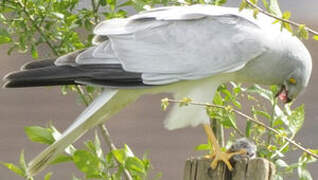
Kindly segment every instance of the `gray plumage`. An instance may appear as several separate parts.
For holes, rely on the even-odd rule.
[[[257,150],[257,146],[251,141],[246,138],[242,138],[235,140],[235,141],[228,150],[228,152],[237,152],[242,149],[246,150],[246,154],[240,155],[235,155],[231,158],[235,161],[240,161],[242,159],[251,159],[256,157]]]

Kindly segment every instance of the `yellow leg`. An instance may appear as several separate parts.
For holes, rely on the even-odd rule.
[[[211,168],[214,169],[217,167],[217,163],[220,161],[223,161],[227,166],[230,171],[232,171],[232,166],[229,161],[232,156],[240,154],[246,154],[246,150],[241,150],[237,152],[223,152],[220,147],[214,134],[210,126],[210,125],[205,124],[204,127],[204,129],[212,146],[214,151],[212,154],[205,156],[205,158],[212,159],[213,159],[212,163],[211,164]]]

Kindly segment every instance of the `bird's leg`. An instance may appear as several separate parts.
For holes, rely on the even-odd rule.
[[[204,124],[204,129],[208,137],[208,139],[211,143],[213,149],[213,153],[209,155],[205,156],[205,158],[212,159],[211,168],[214,169],[216,168],[219,161],[223,161],[227,166],[230,171],[233,169],[231,164],[230,161],[229,161],[232,156],[240,154],[245,154],[247,150],[243,150],[243,149],[237,152],[223,152],[220,147],[214,134],[209,124]]]

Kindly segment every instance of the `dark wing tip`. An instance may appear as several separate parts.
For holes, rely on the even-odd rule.
[[[5,75],[2,80],[5,81],[13,79],[15,74],[19,72],[17,71],[13,72],[12,72]]]
[[[23,65],[22,65],[20,69],[23,70],[28,70],[33,69],[46,67],[50,66],[54,66],[55,65],[54,62],[55,64],[55,59],[43,59],[45,60],[32,61],[27,63]]]
[[[2,88],[10,88],[10,81],[7,81],[3,83],[1,87]]]

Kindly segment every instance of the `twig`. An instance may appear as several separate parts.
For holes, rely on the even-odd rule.
[[[255,4],[253,3],[249,0],[243,0],[252,7],[256,9],[260,12],[266,15],[276,19],[283,22],[287,23],[295,27],[296,27],[300,28],[299,27],[303,25],[296,22],[276,16],[270,13],[265,10],[264,10]],[[311,33],[318,36],[318,32],[306,26],[305,29],[306,30]]]
[[[105,141],[107,146],[109,147],[110,151],[117,150],[116,146],[114,144],[111,139],[110,135],[106,127],[107,126],[100,124],[102,125],[99,125],[100,130],[103,137]],[[124,168],[124,173],[127,180],[133,180],[132,177],[127,169]],[[115,159],[117,163],[117,164],[121,164],[120,163],[115,157]]]
[[[86,99],[84,90],[82,89],[80,85],[75,85],[75,88],[81,99],[85,106],[88,106],[89,104],[89,100]],[[90,99],[91,101],[93,100],[91,99]]]
[[[275,107],[277,103],[277,99],[274,99],[274,101],[272,107],[271,115],[270,122],[270,127],[273,127],[275,110]],[[268,134],[267,144],[270,144],[271,142],[271,138],[272,134],[270,131]]]
[[[110,136],[110,134],[108,130],[105,125],[101,124],[98,125],[98,126],[104,139],[106,144],[109,148],[110,151],[115,150],[117,149],[112,140]],[[75,87],[83,102],[86,106],[88,106],[90,101],[94,100],[89,96],[89,100],[86,99],[84,90],[78,85],[75,86]],[[132,177],[127,169],[124,168],[124,173],[127,180],[132,180]],[[121,164],[120,163],[115,157],[117,164]]]
[[[54,54],[58,56],[59,54],[54,47],[54,45],[50,42],[48,38],[42,30],[37,24],[34,19],[30,14],[21,0],[19,0],[17,4],[22,8],[24,13],[25,13],[27,17],[30,21],[33,27],[34,26],[35,28],[47,44],[50,47]]]
[[[231,108],[230,109],[230,110],[252,122],[261,126],[275,133],[276,134],[281,135],[282,138],[292,144],[299,149],[314,157],[318,159],[318,155],[315,154],[310,151],[304,147],[300,145],[291,139],[283,135],[273,128],[272,128],[261,122],[245,114],[238,110]],[[218,105],[206,103],[192,102],[188,102],[189,105],[194,105],[208,107],[212,107],[225,109],[229,109],[229,107]],[[167,100],[168,102],[173,103],[184,103],[184,102],[180,100],[168,99]]]
[[[279,147],[281,148],[275,152],[270,158],[273,159],[274,158],[284,150],[290,143],[291,142],[286,142],[283,146]],[[289,138],[292,140],[293,140],[296,134],[294,134]]]
[[[95,0],[91,0],[91,2],[93,10],[96,14],[94,16],[94,20],[95,26],[98,22],[98,10],[100,2],[98,2],[97,6]]]

